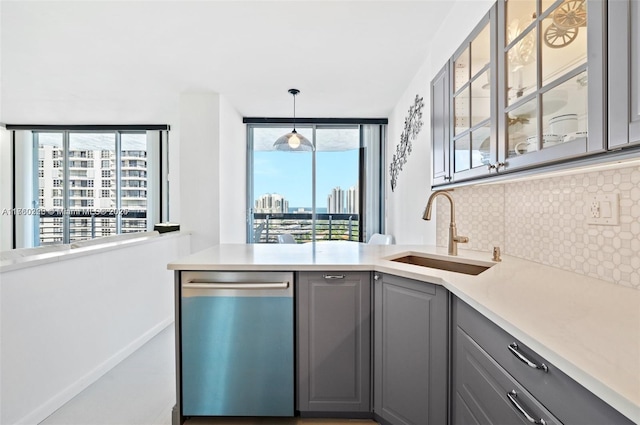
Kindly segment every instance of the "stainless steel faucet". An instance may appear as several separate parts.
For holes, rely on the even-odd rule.
[[[449,231],[448,252],[449,255],[457,255],[457,243],[465,243],[469,242],[469,238],[465,236],[458,236],[455,221],[455,212],[454,201],[451,195],[445,191],[436,191],[431,194],[428,200],[423,216],[423,220],[430,220],[431,218],[432,204],[434,199],[439,195],[446,197],[450,203],[450,220]]]

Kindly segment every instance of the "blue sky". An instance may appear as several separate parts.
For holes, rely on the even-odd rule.
[[[306,152],[254,151],[254,199],[266,193],[277,193],[283,195],[289,202],[289,207],[311,207],[312,176],[311,174],[312,152]],[[339,186],[345,190],[357,184],[359,171],[358,166],[358,149],[344,151],[316,152],[317,179],[316,200],[317,208],[325,208],[328,195],[334,187]]]

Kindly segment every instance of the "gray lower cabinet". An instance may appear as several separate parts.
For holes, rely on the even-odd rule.
[[[546,424],[560,423],[567,424],[620,424],[631,425],[631,421],[561,371],[464,302],[455,297],[453,304],[452,319],[452,404],[452,424],[506,424],[529,423],[533,420],[543,419]]]
[[[370,414],[371,336],[371,272],[298,272],[296,289],[297,325],[297,408],[301,413],[330,412],[337,413],[366,412],[365,417]]]
[[[618,149],[630,145],[640,145],[640,4],[635,0],[617,0],[608,2],[608,25],[609,37],[608,41],[609,57],[609,86],[609,132],[608,145],[609,149]]]
[[[448,294],[444,287],[390,275],[375,273],[374,281],[374,413],[381,422],[396,425],[438,425],[447,423],[447,412]]]

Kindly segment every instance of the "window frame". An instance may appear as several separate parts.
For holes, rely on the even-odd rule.
[[[16,125],[6,124],[6,130],[11,131],[12,169],[12,190],[14,194],[11,207],[15,211],[34,211],[35,220],[18,220],[15,213],[12,220],[12,248],[34,247],[40,245],[40,219],[41,215],[39,191],[39,182],[43,177],[39,165],[38,133],[62,133],[62,147],[52,152],[52,160],[61,162],[63,169],[63,175],[56,189],[63,191],[62,207],[57,207],[62,209],[62,238],[52,243],[57,244],[69,244],[71,231],[69,211],[70,203],[70,187],[69,160],[84,161],[97,165],[94,153],[71,157],[69,150],[69,135],[81,133],[102,133],[115,134],[115,144],[117,180],[121,180],[122,169],[121,154],[121,136],[130,133],[146,134],[147,152],[145,156],[147,185],[145,185],[146,199],[146,227],[132,226],[122,226],[123,215],[113,214],[117,224],[115,234],[122,234],[124,227],[138,231],[153,230],[153,224],[169,220],[168,159],[168,143],[170,126],[165,125]],[[19,202],[15,195],[20,186],[30,180],[33,188],[29,189],[34,196],[27,195]],[[115,212],[122,210],[122,199],[121,192],[117,191]],[[84,187],[74,189],[94,192],[94,181],[90,179]],[[18,165],[20,161],[24,164],[26,160],[30,165],[30,170],[22,170]],[[94,208],[95,199],[86,202],[88,208]],[[16,132],[25,131],[17,141]],[[25,144],[32,144],[26,149],[18,147]],[[100,237],[100,233],[96,231],[94,237]],[[128,217],[136,221],[138,217]],[[121,188],[121,181],[117,186]]]
[[[312,145],[316,144],[316,131],[326,129],[357,128],[359,132],[359,147],[360,151],[359,168],[359,181],[358,188],[360,193],[359,200],[359,242],[366,242],[366,238],[373,233],[384,233],[385,229],[384,210],[385,196],[386,132],[387,119],[307,119],[296,120],[296,128],[310,129],[312,133]],[[280,128],[293,125],[293,123],[279,118],[244,118],[243,121],[246,125],[247,154],[246,161],[246,208],[247,214],[246,243],[254,243],[254,233],[252,228],[255,196],[253,185],[253,176],[254,128]],[[379,125],[379,130],[378,163],[374,166],[378,168],[379,179],[376,192],[380,198],[377,210],[374,215],[378,217],[375,223],[371,223],[364,200],[367,187],[366,168],[362,153],[364,146],[364,130],[365,125]],[[316,198],[316,153],[315,148],[312,152],[312,220],[314,224],[312,228],[312,241],[316,241],[316,215],[317,211]]]

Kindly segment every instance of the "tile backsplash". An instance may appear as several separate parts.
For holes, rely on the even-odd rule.
[[[455,198],[457,234],[470,237],[470,243],[459,247],[491,252],[493,246],[499,246],[503,253],[630,287],[640,290],[640,165],[622,168],[512,182],[456,188],[451,194]],[[619,225],[612,226],[588,224],[586,220],[592,195],[618,193],[620,206]],[[450,209],[447,200],[437,198],[437,246],[447,246]]]

